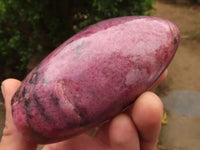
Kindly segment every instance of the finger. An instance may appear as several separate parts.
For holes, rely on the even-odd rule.
[[[118,150],[139,150],[140,148],[139,138],[138,134],[137,129],[134,124],[131,118],[126,114],[120,114],[113,119],[110,124],[109,133],[110,145],[111,149]]]
[[[17,80],[13,79],[8,79],[4,81],[3,81],[1,85],[1,88],[4,99],[6,111],[6,120],[7,124],[13,125],[12,122],[11,104],[11,100],[13,95],[18,87],[20,86],[21,82]]]
[[[60,149],[58,150],[75,149],[88,149],[86,150],[92,149],[99,150],[110,149],[119,150],[123,149],[124,150],[130,150],[134,149],[135,150],[139,150],[140,145],[139,142],[139,138],[137,132],[137,130],[132,121],[130,117],[126,114],[121,114],[117,116],[110,122],[110,124],[106,123],[100,130],[95,137],[91,137],[84,134],[74,137],[68,140],[57,143],[51,144],[46,145],[42,150],[53,150]]]
[[[1,87],[2,93],[5,101],[6,115],[5,127],[3,131],[3,135],[1,139],[0,148],[0,149],[7,150],[12,150],[10,149],[17,150],[25,150],[29,149],[30,150],[35,150],[37,145],[26,141],[22,135],[18,131],[15,126],[13,122],[11,110],[11,101],[12,97],[17,89],[21,84],[21,82],[15,79],[8,79],[4,81],[3,80]]]
[[[107,121],[109,122],[105,122],[103,125],[99,126],[99,130],[98,131],[95,135],[95,138],[103,144],[108,147],[110,146],[109,132],[110,126],[110,122],[112,121]]]
[[[153,85],[149,90],[152,91],[167,77],[168,70],[166,69],[163,73]]]
[[[41,150],[103,150],[105,149],[104,145],[102,145],[98,140],[94,140],[96,139],[85,134],[81,134],[81,135],[71,138],[68,140],[67,140],[57,143],[45,145],[43,149]]]
[[[136,100],[133,106],[131,114],[132,116],[132,118],[136,125],[139,133],[140,139],[141,145],[140,143],[141,150],[152,150],[156,148],[158,138],[161,127],[161,123],[163,112],[163,105],[161,101],[158,96],[151,92],[145,92]]]

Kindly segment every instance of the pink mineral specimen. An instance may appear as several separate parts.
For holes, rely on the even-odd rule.
[[[24,80],[21,86],[12,99],[12,106],[13,118],[17,128],[21,131],[26,138],[37,143],[48,143],[57,142],[71,137],[86,131],[111,118],[119,113],[130,104],[142,93],[150,88],[166,68],[174,56],[180,40],[180,35],[178,27],[171,22],[160,18],[141,16],[131,17],[123,17],[115,18],[103,21],[89,27],[70,38],[55,50],[47,57],[34,69],[30,73]]]

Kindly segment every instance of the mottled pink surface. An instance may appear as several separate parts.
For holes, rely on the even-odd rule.
[[[82,132],[109,119],[121,111],[130,104],[134,102],[135,98],[143,92],[149,89],[156,80],[166,68],[174,55],[179,43],[180,36],[177,26],[170,22],[159,18],[151,17],[121,17],[104,21],[94,25],[82,31],[71,38],[64,43],[53,52],[36,67],[25,79],[22,85],[16,93],[12,102],[14,123],[27,139],[32,140],[38,143],[48,143],[60,141]]]

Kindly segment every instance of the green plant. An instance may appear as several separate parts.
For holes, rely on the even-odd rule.
[[[46,51],[50,52],[70,36],[76,32],[89,25],[101,20],[113,17],[131,15],[150,15],[153,5],[154,0],[76,0],[72,1],[68,0],[61,0],[57,1],[51,0],[42,0],[44,1],[36,0],[0,0],[0,65],[0,81],[8,77],[16,77],[22,80],[27,73],[27,65],[31,57],[42,54],[40,52]]]
[[[131,15],[151,15],[151,11],[153,8],[153,4],[155,0],[88,0],[78,1],[79,0],[75,1],[75,5],[78,7],[75,9],[78,9],[78,13],[75,13],[75,21],[78,20],[76,24],[77,26],[78,24],[78,31],[86,26],[87,26],[96,22],[100,21],[104,19],[115,17]]]
[[[49,0],[40,1],[38,0],[30,1],[32,0],[0,0],[0,39],[1,37],[0,46],[0,63],[4,65],[0,65],[1,75],[0,80],[10,76],[15,77],[22,79],[26,75],[27,71],[26,67],[31,57],[36,55],[40,53],[41,51],[49,49],[51,50],[58,45],[58,43],[62,41],[63,36],[67,34],[67,32],[60,32],[64,25],[61,20],[61,18],[57,17],[57,8],[52,5]]]

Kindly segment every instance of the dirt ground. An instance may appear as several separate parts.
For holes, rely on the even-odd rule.
[[[159,86],[158,91],[160,95],[166,94],[171,91],[178,90],[190,90],[200,92],[200,5],[190,6],[192,5],[182,5],[157,2],[155,6],[155,11],[154,9],[153,15],[167,19],[177,24],[180,29],[181,33],[181,40],[180,45],[176,54],[172,62],[169,67],[168,72],[168,76],[163,83]]]
[[[173,60],[168,69],[168,77],[164,81],[158,88],[158,93],[161,97],[169,95],[171,92],[184,90],[193,91],[200,93],[200,5],[181,5],[157,2],[155,8],[153,15],[167,19],[177,24],[180,29],[181,33],[181,40],[180,45],[176,54]],[[168,124],[162,127],[159,141],[161,145],[159,145],[159,150],[177,149],[186,150],[195,150],[199,149],[199,125],[200,117],[196,117],[178,116],[172,112],[170,116],[168,113]]]

